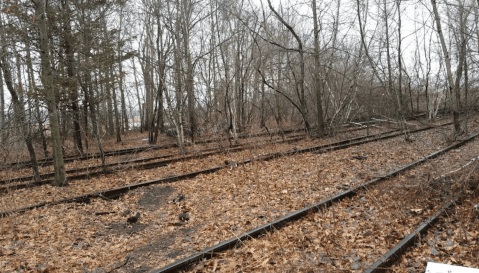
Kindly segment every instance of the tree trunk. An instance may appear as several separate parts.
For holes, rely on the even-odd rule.
[[[317,7],[316,0],[312,0],[313,17],[314,31],[314,60],[315,64],[314,71],[314,77],[316,93],[317,98],[316,102],[317,106],[317,135],[321,137],[324,133],[323,109],[322,108],[322,93],[321,88],[320,71],[319,48],[319,33],[317,15]]]
[[[122,63],[120,60],[119,65],[119,84],[121,104],[121,117],[123,121],[122,132],[124,133],[129,130],[129,124],[127,112],[126,107],[125,93],[123,83],[123,79],[124,75],[122,67]]]
[[[115,129],[114,117],[113,101],[112,103],[113,98],[112,91],[114,92],[114,90],[112,90],[112,88],[113,82],[112,84],[113,79],[111,79],[110,69],[106,69],[108,70],[104,73],[105,78],[109,78],[109,79],[106,83],[102,85],[102,89],[105,89],[107,98],[106,100],[107,104],[107,111],[108,125],[108,129],[107,131],[109,136],[113,136]]]
[[[260,121],[260,125],[262,128],[266,128],[265,119],[265,109],[266,105],[265,100],[265,85],[266,85],[262,80],[261,83],[261,100],[260,117],[261,115]],[[259,69],[257,70],[259,71]],[[259,72],[257,73],[259,74]]]
[[[59,121],[56,98],[57,89],[53,83],[53,72],[50,64],[49,47],[49,38],[47,30],[45,8],[46,3],[42,0],[32,0],[35,6],[35,16],[37,25],[39,29],[39,40],[41,64],[41,79],[46,97],[46,102],[49,115],[54,163],[54,178],[53,185],[58,186],[66,186],[67,182],[64,167],[64,163],[62,151],[62,146],[59,125]]]
[[[3,78],[3,74],[1,70],[0,71],[0,130],[2,130],[5,123],[5,103]]]
[[[30,90],[32,91],[34,99],[35,115],[38,123],[40,136],[42,143],[43,152],[45,157],[49,156],[45,134],[44,124],[43,123],[43,119],[40,110],[40,102],[38,98],[38,94],[36,85],[35,83],[34,74],[31,56],[30,52],[30,48],[28,45],[26,49],[27,53],[27,61],[28,71],[27,75],[29,76],[29,82],[31,86]]]
[[[116,84],[115,77],[113,69],[113,64],[110,68],[111,81],[109,85],[111,88],[110,93],[111,91],[113,104],[114,111],[116,138],[116,142],[119,143],[122,141],[121,136],[121,120],[118,108],[118,102],[116,94]]]
[[[67,80],[68,91],[70,94],[71,107],[73,118],[73,130],[74,128],[73,137],[74,143],[77,150],[80,154],[84,154],[81,136],[80,117],[80,109],[78,105],[78,86],[76,76],[75,67],[73,38],[72,33],[71,26],[69,21],[66,21],[64,29],[64,45],[66,58]],[[62,1],[62,5],[64,9],[70,15],[70,10],[67,4]]]
[[[26,144],[30,157],[31,161],[31,165],[34,176],[34,180],[37,182],[41,181],[40,175],[39,171],[35,152],[33,146],[31,134],[26,121],[25,114],[24,104],[20,100],[18,95],[13,85],[13,82],[10,70],[6,56],[6,49],[4,44],[1,44],[2,50],[0,55],[1,57],[0,66],[3,73],[5,79],[5,83],[11,95],[12,102],[14,106],[15,119],[17,123],[20,127],[21,133]],[[0,29],[2,29],[2,23],[0,18]],[[2,40],[5,41],[3,34],[2,36]]]
[[[300,59],[299,61],[300,69],[300,77],[298,81],[300,96],[299,95],[300,103],[300,111],[305,125],[305,129],[308,135],[310,134],[310,127],[308,119],[308,111],[305,96],[304,79],[305,81],[305,68],[304,55],[303,44],[300,38],[294,30],[279,14],[273,7],[270,0],[268,0],[268,4],[270,9],[275,15],[282,24],[287,28],[297,41],[298,45],[298,51]]]
[[[456,84],[454,83],[451,65],[451,61],[442,30],[441,22],[437,8],[436,0],[431,0],[434,15],[438,34],[440,40],[446,66],[447,77],[448,81],[449,89],[451,96],[452,111],[454,128],[454,137],[458,136],[461,132],[461,128],[459,118],[459,105],[457,92],[459,92],[458,88],[460,82],[460,78],[462,74],[462,69],[464,60],[464,56],[462,50],[459,55],[459,59],[458,68],[456,72]],[[462,29],[463,19],[461,15],[461,34],[464,30]],[[463,39],[464,45],[460,49],[465,48],[465,41]]]
[[[469,86],[469,80],[468,67],[467,58],[465,58],[464,63],[464,85],[465,105],[464,105],[466,113],[466,118],[464,122],[464,131],[467,135],[468,132],[468,128],[469,112],[468,100]]]
[[[193,74],[194,70],[190,48],[190,16],[189,12],[192,6],[188,6],[188,1],[184,0],[180,2],[184,5],[181,9],[181,18],[182,24],[181,30],[183,38],[183,47],[185,60],[186,70],[186,74],[185,87],[187,95],[188,104],[187,108],[190,133],[192,142],[194,142],[194,136],[197,129],[195,107],[194,80],[194,76]]]
[[[84,98],[83,103],[83,113],[84,121],[83,119],[84,124],[85,144],[87,151],[89,148],[89,138],[90,134],[88,122],[88,116],[89,114],[88,109],[90,102],[91,104],[89,94],[86,90],[86,89],[81,88],[83,89]]]
[[[123,125],[121,128],[122,133],[124,133],[129,130],[129,126],[128,117],[126,109],[126,105],[125,94],[123,83],[124,74],[123,72],[122,57],[121,42],[118,42],[118,49],[117,47],[119,58],[119,85],[121,104],[121,118]],[[119,23],[120,28],[119,32],[121,36],[121,29],[123,25],[123,7],[122,5],[120,12],[120,25]]]
[[[132,60],[132,65],[135,83],[136,94],[138,103],[138,106],[140,118],[140,132],[143,133],[143,126],[144,118],[143,109],[140,97],[139,85],[136,73],[135,61],[133,57]],[[135,117],[133,117],[133,123],[135,123]]]
[[[181,51],[182,49],[181,44],[181,40],[179,39],[180,33],[180,13],[179,15],[181,9],[180,5],[179,0],[176,1],[177,10],[175,26],[175,34],[178,36],[175,40],[174,56],[174,60],[176,83],[175,89],[176,93],[176,113],[174,114],[176,117],[176,125],[178,145],[181,152],[184,152],[184,145],[183,122],[183,101],[182,78],[182,65]]]

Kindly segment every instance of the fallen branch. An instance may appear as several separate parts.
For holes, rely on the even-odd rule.
[[[117,212],[111,211],[107,212],[95,212],[95,215],[99,216],[100,215],[104,215],[113,214]]]
[[[464,169],[471,164],[477,160],[479,160],[479,155],[478,157],[471,159],[469,162],[455,170],[451,171],[436,178],[434,179],[438,179],[443,178],[457,172],[462,170]]]
[[[374,120],[381,121],[385,122],[396,123],[398,124],[402,122],[401,121],[397,121],[392,119],[388,120],[373,118],[370,119]],[[404,122],[406,124],[412,126],[417,126],[416,124]]]
[[[116,264],[114,264],[108,267],[112,267],[105,272],[109,272],[108,273],[118,269],[125,266],[129,261],[130,257],[131,256],[127,256],[124,262],[120,264],[114,265]]]

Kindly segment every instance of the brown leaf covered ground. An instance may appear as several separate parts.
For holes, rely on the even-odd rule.
[[[465,196],[451,208],[444,213],[434,227],[429,230],[425,236],[422,236],[415,246],[408,248],[407,253],[397,262],[389,268],[388,272],[424,272],[428,262],[432,262],[462,266],[475,268],[479,268],[479,186],[478,182],[479,176],[479,167],[477,163],[454,177],[456,181],[461,181],[461,190],[465,192]]]
[[[201,152],[207,149],[227,150],[229,143],[226,139],[214,142],[203,144],[199,144],[185,147],[185,151],[181,151],[177,148],[149,149],[141,152],[119,156],[109,156],[105,157],[106,164],[120,163],[137,159],[144,159],[152,157],[167,156],[171,156],[171,158],[179,157],[188,154],[193,154]],[[65,169],[69,170],[92,167],[101,165],[101,158],[94,158],[87,160],[77,160],[65,163]],[[24,176],[31,176],[32,172],[30,168],[11,168],[9,169],[4,169],[0,171],[0,180],[9,179]],[[250,146],[256,144],[263,143],[267,146],[267,142],[278,142],[282,140],[280,136],[275,136],[268,139],[264,137],[255,137],[244,139],[238,139],[237,143],[246,146]],[[53,172],[53,166],[50,165],[44,166],[39,165],[39,169],[40,173],[49,173]],[[288,134],[285,139],[291,138],[297,136],[305,136],[302,133]],[[170,143],[174,143],[170,137],[160,142],[163,145]],[[363,132],[351,132],[347,135],[353,135]],[[160,161],[161,159],[147,161],[152,162]],[[143,145],[138,147],[145,147],[146,142]],[[127,148],[121,146],[122,150]]]
[[[108,272],[145,272],[167,264],[293,211],[342,191],[346,185],[354,186],[420,158],[446,145],[441,131],[432,130],[413,135],[416,141],[409,143],[401,137],[323,154],[310,153],[275,159],[267,162],[257,161],[247,165],[228,168],[215,173],[165,185],[157,185],[135,190],[116,200],[95,199],[90,204],[68,204],[56,205],[0,219],[0,258],[0,271],[13,272],[22,268],[32,272],[41,268],[56,272],[81,272],[92,271],[101,267]],[[42,200],[65,197],[82,191],[86,192],[154,179],[172,174],[192,171],[233,159],[240,161],[277,149],[260,149],[236,154],[178,163],[164,168],[146,171],[124,172],[90,180],[88,184],[71,185],[67,188],[39,188],[13,192],[9,195],[1,196],[2,208],[19,207]],[[388,216],[380,202],[400,197],[399,193],[404,191],[404,185],[392,183],[389,195],[379,192],[367,193],[360,197],[366,198],[366,203],[353,208],[353,201],[332,215],[348,216],[348,220],[332,217],[315,218],[313,214],[306,220],[329,221],[322,224],[342,226],[358,222],[355,232],[367,229],[361,219],[380,219],[388,228],[396,217]],[[136,211],[142,213],[137,224],[126,224],[126,218]],[[178,219],[178,215],[185,211],[191,219],[185,224]],[[444,165],[452,168],[457,163],[452,155]],[[216,264],[216,269],[224,271],[231,261]],[[398,234],[406,230],[401,222],[397,222],[395,227]],[[289,245],[286,241],[267,240],[273,245]],[[407,175],[416,177],[425,177],[425,173],[418,171]],[[320,225],[314,222],[306,228],[312,232]],[[442,166],[439,159],[430,165],[432,169]],[[173,202],[174,198],[182,195],[186,198],[177,203]],[[299,147],[311,146],[311,142],[304,141]],[[366,160],[353,159],[356,155],[366,156]],[[368,237],[367,233],[351,233],[356,236]],[[365,207],[369,208],[370,214],[362,214]],[[422,216],[426,215],[435,208],[428,208]],[[281,145],[281,149],[287,150],[292,148]],[[365,241],[361,244],[366,245],[376,243]],[[247,269],[250,263],[241,263]],[[339,268],[347,267],[342,262]],[[315,230],[320,234],[324,230]],[[351,212],[344,212],[348,207]],[[273,265],[267,261],[266,266]]]
[[[377,185],[353,198],[344,201],[326,210],[311,214],[305,219],[291,223],[282,229],[259,238],[244,242],[242,247],[228,251],[211,260],[199,264],[190,271],[195,272],[354,272],[361,272],[367,268],[436,211],[451,196],[459,191],[453,181],[432,180],[433,177],[457,169],[456,166],[467,163],[470,158],[477,157],[478,140],[437,159],[428,161],[425,165],[407,172],[384,183]],[[462,265],[477,265],[477,238],[478,219],[473,218],[474,212],[468,206],[462,216],[472,220],[466,222],[467,235],[470,239],[468,246],[458,251],[456,262],[459,257],[463,259]],[[424,272],[425,264],[429,256],[427,252],[431,247],[424,243],[426,251],[407,255],[417,257],[407,259],[406,266],[417,265],[417,272]],[[461,215],[449,218],[450,223],[455,223],[456,242],[461,236],[457,227],[461,226]],[[452,262],[451,258],[442,253],[437,255],[435,261]],[[435,239],[442,247],[447,239],[443,234],[448,232],[443,227],[441,231],[442,239]],[[395,269],[394,272],[412,272],[402,264],[402,270]]]
[[[93,192],[130,185],[201,170],[224,165],[226,161],[231,162],[235,161],[238,162],[271,153],[291,151],[294,147],[299,149],[318,145],[332,143],[342,139],[338,137],[333,138],[317,139],[312,141],[307,139],[297,142],[289,144],[279,144],[275,143],[271,144],[264,140],[251,148],[243,151],[213,155],[205,158],[173,163],[167,166],[159,168],[141,171],[130,169],[125,165],[125,171],[94,177],[88,180],[79,180],[71,181],[68,187],[54,187],[49,184],[35,187],[18,190],[12,190],[5,194],[1,194],[0,205],[0,210],[4,211],[21,208],[43,202],[48,202]],[[360,132],[354,132],[341,137],[356,137]],[[28,200],[23,196],[29,196]]]
[[[104,151],[112,151],[124,149],[138,148],[148,146],[148,135],[146,132],[142,133],[134,130],[122,135],[122,142],[117,142],[116,137],[110,138],[104,138],[101,140]],[[12,162],[29,161],[29,157],[23,142],[15,142],[8,145],[2,150],[4,157],[2,162]],[[75,156],[78,152],[70,138],[63,141],[64,152],[66,156]],[[100,152],[96,140],[97,139],[89,139],[87,149],[85,141],[83,143],[85,154],[94,154]],[[176,140],[163,134],[160,134],[158,140],[158,145],[172,144],[177,142]],[[208,134],[196,140],[201,140],[210,139],[211,135],[216,139],[223,139],[218,142],[223,142],[227,143],[226,137],[223,134]],[[251,128],[251,133],[244,133],[245,136],[254,135],[262,132],[267,133],[264,130]],[[302,129],[297,126],[292,125],[288,126],[283,126],[280,130],[293,130]],[[37,159],[41,159],[45,158],[43,152],[37,152]],[[274,126],[270,126],[270,132],[277,132],[279,129]],[[35,143],[38,151],[42,151],[41,145],[39,143]],[[49,154],[51,157],[51,151],[49,148]]]

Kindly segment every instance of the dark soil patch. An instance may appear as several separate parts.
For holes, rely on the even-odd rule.
[[[148,225],[140,224],[131,224],[121,223],[113,223],[107,228],[111,231],[108,232],[111,234],[119,235],[124,234],[131,234],[139,232],[144,230],[147,226]]]
[[[138,201],[138,205],[139,205],[146,208],[153,208],[160,207],[166,204],[167,204],[170,195],[176,191],[177,190],[169,186],[164,186],[166,187],[150,187],[146,188],[143,190],[143,194]]]
[[[133,251],[129,254],[130,260],[127,266],[123,268],[124,272],[129,272],[138,273],[149,272],[156,268],[149,267],[144,265],[146,261],[151,259],[156,260],[163,259],[166,257],[173,259],[182,254],[184,252],[167,248],[174,243],[177,237],[179,236],[185,240],[191,240],[190,237],[196,232],[197,228],[195,227],[187,227],[189,228],[179,229],[171,233],[164,236],[158,240]]]

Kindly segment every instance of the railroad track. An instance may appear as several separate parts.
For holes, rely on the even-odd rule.
[[[38,204],[16,209],[0,212],[0,218],[5,217],[11,214],[20,213],[37,208],[49,205],[64,203],[83,202],[89,202],[90,199],[97,198],[103,198],[112,199],[124,194],[131,190],[138,188],[156,184],[162,184],[187,179],[193,178],[201,174],[205,174],[212,173],[225,168],[230,167],[230,165],[228,164],[189,173],[141,183],[129,185],[122,187],[76,196],[69,198],[58,200],[54,202],[43,202]],[[250,159],[237,163],[238,165],[242,165],[257,161],[266,161],[281,157],[310,152],[323,153],[343,149],[376,141],[388,139],[400,136],[403,134],[401,132],[393,133],[399,130],[393,130],[368,136],[364,136],[324,145],[320,145],[301,149],[295,149],[285,152],[274,153],[262,156],[254,159]],[[447,123],[436,127],[427,127],[411,131],[410,131],[411,134],[449,125],[452,123]]]
[[[117,150],[105,151],[104,154],[105,157],[119,156],[123,155],[134,154],[149,151],[171,148],[177,147],[179,146],[175,143],[166,144],[157,146],[148,146],[142,147]],[[252,134],[244,134],[237,137],[240,139],[254,137],[268,136],[272,136],[284,134],[285,135],[304,131],[304,129],[287,129],[282,131],[277,131],[270,133],[264,132]],[[76,161],[80,161],[93,159],[102,157],[100,153],[91,154],[80,156],[68,156],[64,157],[64,162],[67,163]],[[1,164],[5,167],[26,168],[31,167],[31,161],[30,160],[26,161],[14,162],[3,164]],[[48,166],[53,165],[53,158],[45,158],[37,161],[39,166]],[[201,140],[194,143],[196,144],[205,144],[222,141],[225,138],[211,138],[213,139]],[[192,145],[187,143],[186,143],[186,145]],[[355,130],[361,129],[360,127]]]
[[[400,259],[402,255],[406,252],[407,248],[411,247],[423,235],[430,229],[434,226],[434,225],[445,212],[449,209],[454,206],[457,201],[457,197],[453,200],[448,202],[435,212],[433,216],[430,217],[415,228],[414,231],[409,234],[374,263],[370,267],[363,272],[366,273],[373,273],[386,272],[388,268],[395,262]]]
[[[107,171],[104,171],[102,165],[75,169],[66,171],[67,174],[89,172],[81,174],[67,176],[68,181],[87,179],[109,173],[121,171],[126,168],[140,170],[152,169],[166,166],[173,163],[185,161],[193,159],[199,159],[214,155],[226,153],[242,151],[247,149],[256,147],[258,144],[250,145],[235,144],[232,148],[223,149],[215,148],[205,150],[200,154],[195,153],[177,158],[172,158],[178,154],[172,154],[147,158],[131,160],[106,164],[105,167]],[[42,180],[42,181],[11,185],[0,187],[0,193],[8,192],[10,190],[15,190],[39,186],[51,183],[54,181],[52,180]],[[8,179],[0,180],[0,185],[4,185],[19,182],[30,181],[34,179],[33,175],[32,176],[19,177]],[[301,135],[299,136],[294,136],[288,139],[269,142],[266,144],[293,143],[305,138]],[[54,173],[46,173],[39,176],[43,179],[53,178]],[[153,161],[156,160],[160,160],[160,161],[149,163],[144,163],[144,162]],[[137,163],[143,163],[145,164],[132,165]],[[125,166],[125,168],[119,168],[117,167]],[[92,172],[91,171],[100,169],[101,170]],[[111,169],[116,167],[117,169]]]
[[[109,173],[120,171],[124,169],[118,169],[114,170],[110,168],[113,168],[128,165],[130,165],[128,168],[143,170],[163,167],[169,164],[194,159],[198,159],[213,155],[230,152],[235,152],[254,147],[254,145],[249,145],[235,144],[225,150],[215,148],[204,150],[202,154],[191,155],[173,159],[168,159],[176,156],[176,154],[172,154],[147,158],[112,163],[106,164],[104,168],[100,165],[74,169],[70,170],[65,170],[67,174],[80,173],[84,174],[70,175],[67,178],[69,181],[87,179]],[[54,180],[45,180],[53,177],[55,173],[40,174],[42,181],[4,186],[0,188],[0,194],[11,190],[22,189],[44,185],[52,182]],[[11,178],[0,180],[0,185],[5,185],[17,182],[33,181],[35,176],[27,176]],[[291,143],[298,141],[304,138],[303,134],[290,136],[285,139],[272,142],[268,142],[268,144]],[[132,166],[130,164],[142,163],[156,160],[162,160],[158,162],[148,163]],[[346,132],[350,132],[362,129],[360,128],[354,128],[356,129],[344,131]],[[288,133],[293,133],[302,130],[289,130]],[[276,132],[270,135],[278,134]],[[259,136],[264,134],[255,134]],[[94,170],[102,169],[99,171],[94,171]],[[398,130],[393,130],[389,132],[397,131]]]
[[[166,145],[154,146],[150,146],[135,148],[126,149],[118,150],[105,151],[104,153],[105,157],[118,156],[131,154],[142,153],[140,152],[150,151],[169,148],[177,147],[177,144],[164,144]],[[67,163],[77,161],[81,161],[93,159],[101,157],[100,152],[95,154],[91,154],[82,156],[70,156],[64,157],[64,162]],[[19,162],[13,162],[2,165],[5,167],[14,167],[19,169],[23,168],[27,168],[31,167],[31,161],[23,161]],[[37,161],[38,165],[43,167],[53,165],[53,158],[46,158],[45,159],[41,159]]]
[[[262,235],[268,232],[275,232],[291,222],[305,218],[307,216],[323,210],[340,203],[345,199],[350,198],[368,190],[371,190],[373,186],[406,171],[427,161],[435,158],[451,150],[456,149],[464,145],[478,137],[479,133],[476,133],[471,136],[457,143],[432,153],[421,159],[403,166],[382,176],[378,177],[352,189],[347,190],[325,199],[315,204],[303,208],[237,236],[221,242],[212,247],[208,247],[190,256],[153,271],[152,273],[176,272],[187,269],[199,261],[204,261],[215,257],[217,254],[244,244],[247,241],[253,238],[257,238]],[[370,269],[365,272],[380,272],[387,264],[381,262],[390,262],[392,256],[398,256],[396,250],[404,250],[407,245],[411,243],[414,239],[416,232],[423,233],[425,228],[433,223],[442,212],[452,204],[448,203],[426,221],[420,225],[421,230],[418,229],[404,239],[405,243],[395,247],[384,257]]]
[[[442,264],[448,264],[456,266],[461,266],[477,268],[479,257],[477,253],[478,248],[477,243],[477,222],[479,218],[477,187],[475,190],[475,197],[468,194],[455,198],[436,211],[436,213],[428,219],[420,224],[409,234],[404,239],[394,246],[383,256],[367,269],[365,272],[402,272],[406,271],[425,272],[426,261],[430,261],[431,258]],[[470,182],[477,183],[477,176]],[[443,268],[444,272],[451,272]]]
[[[158,150],[163,149],[178,147],[177,143],[171,143],[157,146],[149,146],[116,150],[105,151],[104,154],[105,157],[117,156],[140,153],[146,151]],[[304,132],[304,128],[290,128],[292,129],[279,130],[272,132],[263,132],[251,134],[242,134],[237,137],[240,139],[255,137],[268,136],[285,135],[300,132]],[[98,158],[102,157],[100,153],[95,153],[95,154],[67,156],[64,157],[64,162],[67,163],[76,161],[80,161]],[[31,167],[31,160],[22,161],[0,164],[0,166],[9,168],[13,167],[18,168],[27,168]],[[38,165],[43,167],[53,165],[53,158],[45,158],[36,161]],[[224,140],[224,138],[213,138],[204,140],[196,141],[195,144],[206,144]],[[367,127],[363,124],[362,126],[356,128],[344,130],[343,132],[351,132],[365,129]],[[347,125],[354,126],[358,125],[358,123],[347,123]],[[381,121],[372,120],[368,123],[373,124]],[[413,117],[418,117],[425,114],[421,114],[420,115],[416,115]],[[186,143],[187,146],[192,144]]]
[[[150,161],[159,160],[163,159],[163,161],[133,166],[130,168],[141,170],[162,167],[172,163],[193,159],[196,159],[226,152],[236,152],[240,150],[250,148],[250,146],[245,146],[240,144],[236,144],[225,151],[213,148],[205,150],[202,155],[186,156],[182,158],[172,159],[167,159],[176,156],[176,154],[172,154],[147,158],[130,160],[106,164],[105,167],[107,171],[105,173],[104,167],[100,165],[74,169],[70,170],[66,170],[66,174],[81,173],[85,174],[71,175],[66,178],[69,180],[76,180],[87,179],[107,173],[112,172],[111,168],[132,164],[142,163]],[[12,186],[6,186],[0,187],[0,193],[5,192],[9,190],[20,189],[37,186],[44,185],[52,182],[52,180],[45,180],[53,177],[55,173],[51,172],[52,173],[41,174],[40,177],[43,181],[28,183]],[[17,177],[0,180],[0,185],[4,185],[18,182],[33,181],[35,177],[31,175],[29,176]],[[289,143],[300,140],[305,136],[300,135],[298,136],[292,136],[288,139],[280,140],[271,143],[283,143],[281,142]],[[354,128],[356,129],[344,131],[349,132],[363,129],[361,128]],[[299,130],[289,130],[288,133],[293,133]],[[91,171],[102,169],[103,170],[92,172]],[[264,134],[255,134],[259,136]],[[123,151],[131,150],[132,149],[122,150]],[[122,171],[121,170],[114,170],[116,171]]]
[[[473,173],[468,171],[466,179],[473,183],[469,185],[468,193],[463,191],[461,195],[456,193],[446,202],[435,211],[433,215],[417,225],[412,232],[404,236],[404,238],[396,244],[386,253],[379,258],[366,269],[363,273],[370,273],[389,272],[392,265],[401,261],[401,258],[409,251],[415,248],[415,244],[421,241],[428,243],[428,250],[435,246],[436,242],[431,246],[427,240],[427,234],[429,230],[442,230],[447,228],[439,222],[440,218],[445,216],[450,217],[456,217],[456,221],[450,221],[453,223],[462,222],[461,225],[463,228],[462,232],[466,235],[466,230],[464,230],[464,221],[468,227],[467,221],[475,222],[476,219],[472,220],[454,211],[466,210],[478,210],[479,203],[473,207],[469,207],[459,208],[468,202],[466,200],[474,194],[474,190],[477,190],[477,177],[468,177]],[[441,176],[435,180],[449,179],[455,182],[453,175],[456,171],[460,171],[470,164],[477,160],[479,157],[475,157],[462,167],[457,170],[446,175]],[[450,233],[441,239],[447,239],[452,245]],[[475,227],[474,223],[469,223],[471,230]],[[454,250],[454,252],[465,252],[460,250]],[[454,259],[465,263],[457,257]],[[464,243],[469,244],[467,238]],[[439,255],[439,252],[434,256]],[[441,262],[446,264],[446,261]]]

